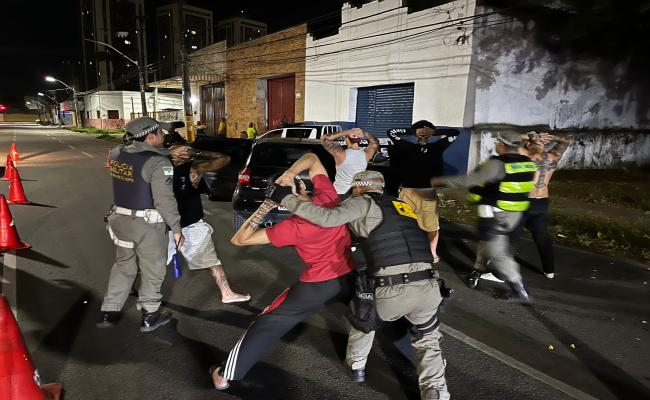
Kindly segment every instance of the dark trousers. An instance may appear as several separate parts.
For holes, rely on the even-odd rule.
[[[542,268],[545,273],[553,273],[555,272],[553,243],[548,231],[549,215],[549,198],[538,198],[540,199],[530,198],[530,208],[522,214],[523,216],[519,224],[513,231],[510,239],[513,253],[516,253],[519,241],[523,233],[524,228],[529,230],[535,243],[542,262]]]
[[[256,318],[231,351],[220,371],[223,377],[229,380],[237,380],[242,379],[253,365],[259,361],[280,339],[285,334],[302,321],[321,310],[327,303],[337,301],[349,302],[351,294],[350,274],[341,277],[321,282],[297,282],[284,292]]]

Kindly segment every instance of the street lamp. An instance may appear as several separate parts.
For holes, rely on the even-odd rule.
[[[94,43],[103,45],[113,50],[130,62],[134,64],[138,69],[139,83],[141,99],[142,115],[146,116],[148,115],[146,102],[145,89],[145,79],[144,81],[145,68],[142,64],[135,60],[134,60],[114,47],[109,44],[100,41],[84,38],[85,41],[93,42]],[[125,43],[127,42],[125,39]]]
[[[80,117],[78,111],[77,91],[71,86],[64,82],[52,76],[46,76],[44,81],[51,82],[57,82],[63,85],[67,88],[73,92],[74,103],[75,107],[75,116],[76,116],[75,120],[77,127],[79,127],[79,123]],[[60,120],[60,115],[59,118]]]

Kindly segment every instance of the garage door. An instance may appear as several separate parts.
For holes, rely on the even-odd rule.
[[[402,128],[409,127],[412,123],[414,91],[414,83],[408,84],[390,85],[359,88],[357,94],[356,126],[370,132],[377,137],[386,137],[387,130],[394,128]]]
[[[201,86],[201,122],[207,127],[205,133],[209,135],[215,135],[221,118],[225,118],[225,92],[224,83],[220,83],[216,84]]]

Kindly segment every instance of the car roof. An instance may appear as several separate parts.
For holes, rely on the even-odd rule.
[[[293,138],[286,138],[276,137],[266,138],[262,137],[257,140],[257,144],[264,143],[282,143],[303,144],[307,145],[312,144],[316,144],[320,145],[322,143],[320,139]]]

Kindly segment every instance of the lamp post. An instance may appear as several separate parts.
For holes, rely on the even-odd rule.
[[[46,76],[45,79],[48,82],[58,82],[73,92],[74,103],[75,109],[75,117],[76,115],[75,121],[78,128],[79,126],[79,118],[77,97],[77,93],[75,89],[71,86],[60,80],[51,76]],[[60,120],[60,116],[59,114],[59,118]]]
[[[132,59],[114,47],[109,44],[103,42],[85,38],[84,40],[95,43],[103,45],[113,50],[130,62],[134,64],[138,69],[139,82],[141,102],[142,112],[142,116],[148,116],[146,101],[145,90],[145,82],[144,78],[145,70],[145,66],[137,61]]]

